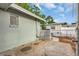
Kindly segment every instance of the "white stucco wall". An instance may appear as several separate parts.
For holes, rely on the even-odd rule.
[[[73,37],[77,37],[77,34],[76,27],[61,27],[61,31],[63,35],[66,34],[64,35],[69,35]]]
[[[61,27],[61,25],[56,25],[55,28],[55,30],[61,30],[62,25]]]
[[[41,23],[36,21],[36,34],[39,38],[40,34],[40,32],[42,28],[41,28],[40,24]]]
[[[0,11],[0,52],[13,48],[26,43],[29,42],[34,41],[32,40],[36,40],[36,24],[34,20],[29,20],[32,18],[30,18],[19,16],[19,26],[16,28],[11,28],[9,27],[10,21],[10,13],[9,12],[5,12],[1,10]],[[37,28],[39,29],[38,32],[40,31],[39,27],[40,29],[40,24],[41,23],[37,22],[38,23]]]
[[[61,30],[75,30],[76,29],[76,25],[75,27],[61,27]]]
[[[46,26],[46,29],[51,29],[51,26]]]
[[[58,30],[60,30],[62,26],[60,25],[48,25],[47,24],[46,29]],[[52,27],[55,27],[55,29],[52,29]]]

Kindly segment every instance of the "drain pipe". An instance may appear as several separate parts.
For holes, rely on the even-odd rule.
[[[76,52],[76,56],[79,56],[79,4],[78,2],[76,8],[77,6],[77,11],[76,9],[77,13],[76,11],[77,17],[76,16],[77,21],[76,29],[77,31],[77,39],[78,43],[77,41]]]
[[[79,3],[77,3],[77,11],[76,9],[77,13],[76,11],[77,17],[77,28],[76,26],[77,30],[77,39],[78,43],[77,41],[76,52],[76,56],[79,56]]]

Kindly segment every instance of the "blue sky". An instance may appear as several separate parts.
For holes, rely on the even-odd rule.
[[[52,16],[53,17],[55,22],[59,23],[66,22],[70,24],[71,23],[76,22],[76,17],[75,19],[76,15],[75,12],[76,12],[75,8],[76,9],[75,5],[76,7],[76,4],[70,3],[40,3],[38,4],[34,4],[37,5],[40,9],[42,14],[45,14],[47,16]]]

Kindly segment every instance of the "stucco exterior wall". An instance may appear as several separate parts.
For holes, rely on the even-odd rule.
[[[41,28],[40,24],[41,23],[36,21],[36,34],[39,38],[40,34],[40,32],[42,28]]]
[[[36,28],[36,25],[36,21],[32,20],[32,18],[30,18],[19,16],[19,23],[18,27],[14,28],[11,28],[9,27],[10,23],[10,14],[11,13],[7,12],[0,10],[0,52],[13,48],[26,43],[29,42],[36,40],[36,29],[37,27],[39,29],[38,32],[40,31],[40,24],[41,23],[37,22],[38,24]]]
[[[63,26],[59,25],[50,25],[46,26],[46,29],[58,30],[61,30],[61,27]],[[54,27],[54,29],[51,28]]]
[[[55,30],[61,30],[62,25],[61,27],[61,25],[56,25],[55,28]]]
[[[61,27],[61,30],[75,30],[77,28],[75,27]]]

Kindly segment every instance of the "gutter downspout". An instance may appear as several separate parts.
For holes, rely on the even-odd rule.
[[[78,19],[77,22],[77,41],[78,39],[77,48],[77,54],[79,57],[79,17],[78,17],[79,15],[79,3],[77,3],[77,19]]]
[[[76,29],[77,31],[77,42],[78,40],[76,50],[76,56],[79,56],[79,3],[77,3],[77,11],[76,9],[77,13],[76,11],[77,15],[77,19],[76,17],[77,21]]]

